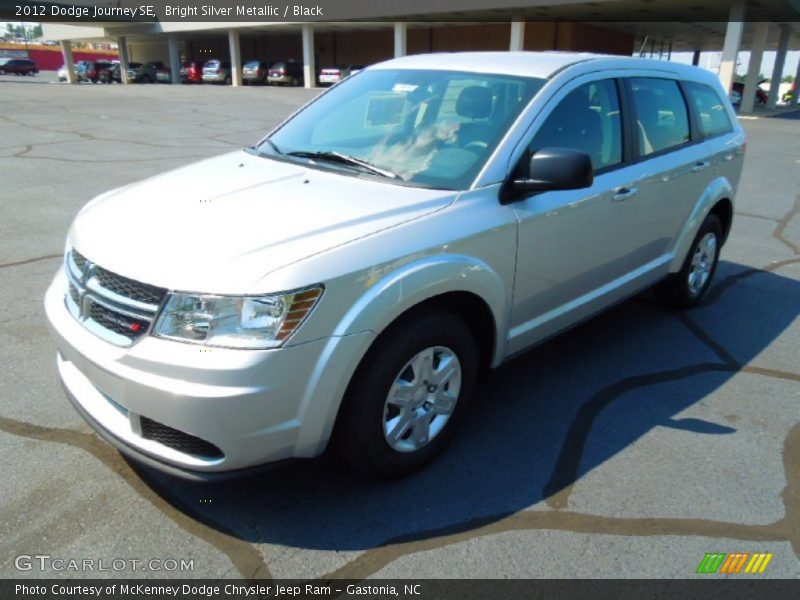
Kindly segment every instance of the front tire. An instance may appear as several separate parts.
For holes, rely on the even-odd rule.
[[[421,468],[441,452],[453,435],[471,400],[475,388],[478,366],[478,354],[473,334],[463,320],[449,311],[432,307],[410,313],[388,328],[375,342],[357,370],[350,384],[335,427],[333,444],[348,463],[370,476],[393,477],[405,475]]]
[[[708,215],[702,224],[691,246],[680,272],[671,275],[655,287],[656,296],[662,303],[672,308],[685,309],[696,306],[702,299],[710,287],[717,265],[723,238],[723,230],[721,222],[718,216],[712,213]]]

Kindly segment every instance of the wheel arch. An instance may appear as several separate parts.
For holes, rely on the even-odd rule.
[[[718,215],[723,224],[723,244],[726,240],[733,222],[734,207],[733,203],[734,189],[728,180],[722,176],[712,181],[698,200],[676,239],[669,271],[675,273],[681,270],[684,261],[698,230],[707,216],[712,212]]]

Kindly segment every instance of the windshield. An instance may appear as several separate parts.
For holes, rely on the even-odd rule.
[[[440,189],[465,189],[470,185],[508,128],[537,91],[544,85],[545,80],[512,76],[443,71],[377,69],[364,71],[335,87],[288,122],[257,148],[267,154],[299,155],[297,159],[317,165],[311,154],[328,154],[339,154],[351,157],[394,175],[397,182]],[[344,168],[340,159],[334,167]]]

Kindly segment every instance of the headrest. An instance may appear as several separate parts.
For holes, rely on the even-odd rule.
[[[459,95],[456,104],[456,113],[460,116],[467,118],[478,119],[483,119],[488,117],[491,113],[492,101],[492,92],[488,87],[476,86],[471,86],[463,89]]]

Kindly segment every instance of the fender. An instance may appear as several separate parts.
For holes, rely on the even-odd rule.
[[[314,456],[323,451],[330,438],[340,406],[350,379],[369,348],[379,334],[403,313],[426,300],[448,292],[470,292],[482,298],[490,308],[494,319],[495,333],[495,349],[490,366],[497,366],[506,354],[508,321],[510,312],[510,295],[500,276],[484,262],[472,257],[454,254],[439,254],[425,257],[403,265],[380,278],[353,304],[337,325],[316,365],[303,399],[299,415],[302,425],[294,452],[294,456]],[[327,390],[325,396],[332,398],[323,409],[314,399],[319,388]],[[342,356],[349,356],[345,364],[336,361]],[[343,345],[350,346],[350,352],[340,352]]]
[[[476,258],[458,254],[437,254],[415,260],[385,275],[368,289],[352,306],[337,325],[333,335],[341,336],[368,331],[379,334],[404,312],[433,297],[450,292],[470,292],[484,300],[492,312],[495,330],[495,349],[490,365],[497,366],[505,355],[507,331],[510,312],[511,289],[507,287],[502,278],[486,263]]]
[[[677,238],[673,248],[673,257],[669,266],[669,273],[676,273],[680,271],[687,254],[700,226],[715,204],[725,197],[734,203],[734,190],[729,181],[724,177],[718,177],[711,182],[695,205]]]

